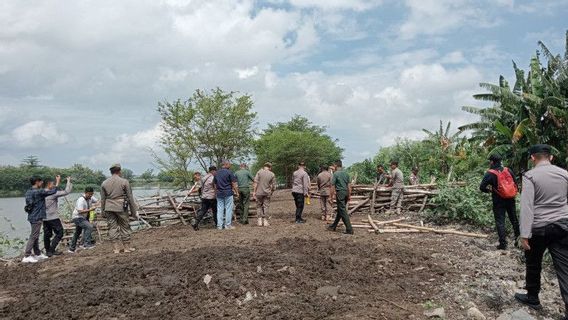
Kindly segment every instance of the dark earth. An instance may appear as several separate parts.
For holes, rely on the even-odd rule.
[[[63,255],[35,265],[9,264],[0,267],[0,319],[331,319],[426,319],[425,313],[443,307],[447,319],[468,319],[467,310],[475,306],[488,320],[506,316],[523,308],[512,300],[512,294],[523,286],[523,267],[518,248],[501,253],[493,249],[492,240],[467,238],[453,235],[419,234],[390,234],[376,235],[364,229],[355,229],[355,236],[325,231],[325,225],[319,218],[317,201],[306,207],[308,223],[300,226],[293,223],[293,201],[288,191],[278,191],[272,202],[272,225],[266,229],[247,224],[231,231],[217,231],[209,225],[196,232],[189,226],[180,225],[147,230],[133,234],[133,244],[137,249],[135,253],[117,255],[113,253],[109,242],[100,243],[95,250]],[[543,312],[537,313],[527,310],[536,320],[559,317],[562,308],[555,276],[549,272],[544,279]],[[351,219],[359,224],[367,215],[355,214]],[[205,283],[206,274],[211,277],[210,283]],[[376,219],[393,218],[380,216]]]

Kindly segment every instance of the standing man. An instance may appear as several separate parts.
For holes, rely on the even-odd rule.
[[[413,167],[411,171],[411,174],[409,178],[409,184],[414,186],[415,185],[419,185],[420,183],[420,179],[418,173],[419,173],[419,169],[417,167]]]
[[[196,218],[192,226],[195,231],[199,231],[199,224],[210,208],[212,211],[212,217],[216,227],[217,225],[217,202],[214,182],[214,178],[218,169],[214,166],[210,166],[208,169],[208,174],[201,180],[200,185],[201,207],[197,214]]]
[[[38,177],[34,177],[30,178],[31,188],[25,192],[25,210],[28,215],[28,220],[31,225],[31,233],[25,248],[24,258],[22,260],[23,263],[35,263],[49,257],[41,253],[39,246],[39,238],[41,230],[42,222],[46,217],[46,207],[45,198],[56,193],[60,180],[60,176],[57,176],[55,188],[48,190],[43,189],[43,180]],[[32,249],[35,256],[32,256]]]
[[[535,167],[523,175],[523,187],[521,195],[521,245],[525,251],[526,263],[526,284],[527,294],[515,294],[515,298],[520,302],[534,309],[541,309],[539,294],[541,287],[540,277],[544,252],[548,249],[556,272],[562,297],[565,304],[565,315],[564,320],[568,320],[568,206],[567,202],[568,186],[568,172],[552,164],[551,146],[546,145],[536,145],[529,148],[530,157]]]
[[[113,252],[117,254],[121,252],[128,253],[136,250],[130,246],[130,236],[131,230],[129,222],[129,211],[132,216],[138,217],[137,206],[133,197],[129,181],[121,177],[121,165],[117,163],[110,167],[111,177],[105,180],[101,186],[101,210],[106,218],[109,230],[108,235],[113,244]]]
[[[194,184],[192,188],[188,194],[188,196],[191,196],[193,194],[200,194],[201,192],[202,177],[200,172],[198,171],[197,171],[193,173],[193,182]]]
[[[230,170],[231,164],[227,159],[222,162],[222,169],[217,172],[213,180],[217,198],[217,229],[220,230],[224,229],[231,230],[235,228],[232,224],[232,218],[234,203],[234,194],[238,197],[239,193],[237,179],[233,172]]]
[[[513,229],[516,240],[519,236],[520,232],[519,228],[519,224],[516,213],[516,205],[515,198],[518,191],[513,171],[508,168],[504,168],[502,165],[501,157],[497,155],[491,155],[488,160],[490,168],[486,173],[480,185],[480,190],[485,193],[491,193],[492,197],[494,217],[496,223],[496,227],[499,238],[498,250],[507,250],[507,238],[505,221],[507,213]]]
[[[305,164],[303,161],[299,163],[298,168],[293,174],[293,179],[292,194],[295,202],[296,210],[296,218],[295,222],[299,224],[307,222],[302,218],[305,200],[309,194],[310,183],[310,179],[308,174],[305,169]]]
[[[332,175],[329,171],[329,166],[324,165],[316,180],[318,189],[320,196],[320,205],[322,213],[322,221],[327,221],[332,217],[329,215],[328,202],[330,202],[331,186]]]
[[[46,217],[43,221],[44,241],[44,246],[47,256],[51,257],[54,255],[61,255],[61,252],[55,250],[64,235],[64,228],[58,213],[58,198],[66,196],[71,193],[72,189],[71,177],[67,177],[67,181],[65,190],[61,190],[50,196],[46,197],[45,201],[46,205]],[[46,189],[51,191],[55,186],[55,182],[51,179],[47,179]],[[53,233],[55,233],[55,235],[52,240]]]
[[[397,160],[391,160],[390,165],[391,170],[390,177],[389,187],[392,187],[391,199],[389,211],[386,213],[393,213],[396,207],[396,213],[399,214],[401,213],[403,197],[404,197],[404,179],[402,171],[398,167],[399,164]]]
[[[376,183],[379,185],[383,185],[387,184],[388,180],[388,176],[386,172],[385,171],[385,167],[382,165],[378,165],[377,168],[376,179]]]
[[[347,211],[347,204],[350,200],[351,196],[351,187],[349,174],[346,171],[342,170],[342,162],[339,160],[335,162],[336,169],[331,182],[331,197],[335,196],[337,204],[337,214],[333,223],[328,226],[328,230],[335,231],[340,220],[342,220],[346,228],[345,234],[353,235],[354,234],[349,215]]]
[[[276,182],[275,175],[272,171],[272,164],[267,161],[262,169],[258,171],[254,179],[253,196],[257,203],[258,226],[269,226],[269,212],[270,200],[272,195],[276,188]]]
[[[240,166],[240,170],[236,171],[235,174],[238,184],[239,195],[236,209],[237,213],[240,217],[241,224],[248,224],[248,220],[251,194],[250,185],[254,182],[254,178],[251,173],[247,168],[247,164],[243,163]]]
[[[92,249],[95,247],[92,242],[92,236],[93,226],[89,219],[90,212],[94,209],[94,205],[98,203],[98,201],[94,196],[94,189],[91,187],[87,187],[83,195],[77,199],[75,208],[72,214],[72,221],[75,225],[75,230],[72,239],[70,243],[68,253],[75,253],[77,242],[82,232],[83,236],[83,249]]]

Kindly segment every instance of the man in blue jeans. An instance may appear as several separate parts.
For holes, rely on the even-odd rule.
[[[213,180],[217,198],[217,229],[220,230],[224,229],[231,230],[235,228],[232,225],[232,217],[234,204],[233,199],[235,194],[238,198],[239,193],[238,188],[237,179],[233,172],[230,170],[231,164],[227,159],[222,162],[222,169],[217,172]]]
[[[69,253],[75,253],[76,249],[76,245],[79,237],[83,232],[83,247],[86,249],[92,249],[95,247],[92,243],[91,235],[93,230],[93,226],[88,219],[89,212],[94,209],[94,205],[98,203],[98,200],[93,195],[95,190],[91,187],[87,187],[84,194],[77,200],[75,209],[73,210],[72,220],[76,227],[73,237],[69,246]]]

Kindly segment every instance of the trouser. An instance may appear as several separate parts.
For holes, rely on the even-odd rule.
[[[71,251],[75,251],[77,242],[83,232],[84,246],[88,246],[92,245],[92,241],[91,237],[93,226],[89,223],[87,219],[83,217],[79,217],[72,220],[75,225],[75,229],[69,248]]]
[[[322,216],[326,218],[328,217],[329,210],[328,208],[329,196],[325,195],[321,195],[320,198],[320,205],[322,213]]]
[[[196,217],[195,225],[199,225],[199,224],[202,220],[206,214],[209,210],[210,208],[212,211],[212,215],[215,225],[217,225],[217,199],[202,199],[201,207]]]
[[[390,210],[394,210],[395,209],[398,211],[400,211],[402,207],[402,203],[404,195],[404,190],[401,188],[393,188],[392,191],[391,195]]]
[[[336,195],[337,207],[337,214],[334,221],[332,225],[333,228],[337,227],[340,220],[342,220],[346,228],[347,233],[352,231],[352,226],[350,222],[350,218],[347,209],[348,195],[347,191],[337,191]]]
[[[543,255],[547,248],[551,255],[554,267],[557,275],[562,298],[568,308],[568,232],[555,224],[551,224],[533,231],[532,238],[529,239],[530,251],[525,251],[526,263],[526,288],[529,295],[538,296],[541,288],[541,275]]]
[[[130,240],[131,230],[129,220],[129,213],[126,211],[120,212],[116,212],[106,211],[105,216],[107,221],[108,229],[108,236],[111,241],[119,241],[126,242]]]
[[[60,219],[56,219],[50,220],[43,221],[44,239],[44,245],[46,252],[51,253],[55,252],[57,247],[59,243],[63,237],[64,233],[64,229]],[[52,237],[53,236],[53,240]]]
[[[248,221],[250,201],[251,194],[249,189],[243,188],[244,189],[239,189],[239,198],[237,204],[236,210],[240,218],[241,223],[248,223]]]
[[[266,195],[258,195],[256,196],[257,208],[257,212],[258,218],[260,218],[269,219],[270,215],[269,217],[270,196]]]
[[[26,257],[31,256],[32,252],[32,249],[35,255],[41,255],[41,251],[39,247],[39,240],[41,229],[42,223],[40,220],[39,222],[31,223],[31,231],[30,236],[26,245],[25,250],[24,256]]]
[[[226,228],[231,226],[234,202],[233,201],[233,196],[229,196],[227,197],[217,197],[217,228],[220,229]]]
[[[293,192],[292,195],[293,195],[296,208],[296,214],[295,212],[296,220],[297,221],[302,220],[302,216],[304,208],[304,203],[305,199],[304,194],[300,193]]]
[[[494,204],[493,209],[496,226],[497,231],[499,239],[499,243],[502,245],[507,245],[506,220],[506,215],[508,215],[510,221],[513,228],[514,234],[516,239],[520,235],[519,224],[518,219],[516,213],[516,206],[515,201],[516,200],[512,199],[498,204]]]

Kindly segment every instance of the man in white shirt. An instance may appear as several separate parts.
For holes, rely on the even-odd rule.
[[[83,248],[88,249],[92,249],[95,247],[92,242],[91,233],[92,235],[93,225],[88,220],[88,216],[90,211],[94,210],[98,203],[98,200],[93,195],[95,190],[91,187],[87,187],[84,194],[78,199],[72,216],[72,220],[76,227],[73,237],[69,246],[69,253],[75,253],[77,241],[82,232],[83,234]]]

